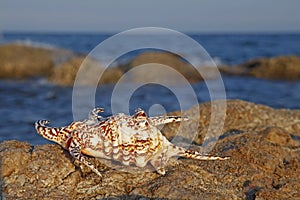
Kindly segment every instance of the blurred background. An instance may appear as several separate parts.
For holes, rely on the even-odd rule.
[[[123,1],[118,0],[106,1],[91,0],[87,2],[66,0],[62,2],[57,0],[43,2],[36,0],[21,1],[11,0],[1,0],[0,6],[0,141],[15,139],[29,142],[35,145],[49,142],[36,135],[33,124],[37,119],[49,119],[54,126],[66,125],[73,120],[72,109],[72,87],[79,67],[88,54],[101,42],[122,31],[139,27],[162,27],[182,32],[195,40],[206,50],[221,73],[225,88],[227,99],[240,99],[263,104],[276,108],[299,109],[300,95],[300,15],[298,11],[300,2],[296,0],[283,1],[277,0],[254,0],[250,1],[230,0],[226,1],[208,0],[199,1],[193,0],[186,2],[177,0],[171,1],[156,1],[142,2],[137,0]],[[200,55],[189,46],[172,37],[157,34],[155,39],[144,33],[138,38],[155,43],[161,43],[175,50],[170,52],[153,49],[142,49],[130,52],[121,56],[105,70],[95,97],[95,104],[105,108],[104,117],[112,114],[110,98],[115,83],[127,72],[134,67],[146,63],[159,63],[167,65],[179,71],[188,80],[195,91],[199,103],[211,100],[206,84],[202,77],[192,71],[192,67],[184,57],[197,60]],[[130,112],[139,106],[147,111],[154,105],[161,105],[167,113],[181,109],[176,95],[165,86],[148,84],[135,91],[130,100]],[[106,52],[102,52],[100,65],[120,48],[130,46],[136,39],[132,40],[125,40],[120,43],[112,44]]]

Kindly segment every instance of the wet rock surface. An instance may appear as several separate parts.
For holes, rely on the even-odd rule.
[[[171,160],[167,166],[167,172],[165,176],[161,176],[152,170],[150,166],[145,169],[135,167],[128,171],[120,170],[110,166],[119,165],[105,160],[100,160],[93,158],[88,158],[103,174],[102,180],[94,173],[71,158],[68,153],[59,146],[54,144],[33,147],[27,143],[15,141],[8,141],[0,143],[1,172],[2,196],[6,199],[100,199],[108,197],[113,197],[121,199],[147,199],[151,198],[166,199],[300,199],[300,193],[300,111],[294,110],[277,110],[264,106],[242,101],[227,101],[227,115],[223,131],[212,150],[210,154],[221,156],[230,156],[230,160],[220,161],[202,161],[180,158]],[[206,127],[210,120],[210,103],[200,104],[200,127],[195,142],[201,144]],[[162,129],[168,137],[172,137],[171,131],[178,132],[178,125],[171,125]],[[182,124],[184,131],[183,136],[189,134],[188,121],[186,127]],[[193,108],[184,112],[195,112]]]

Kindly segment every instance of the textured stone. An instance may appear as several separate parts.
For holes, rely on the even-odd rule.
[[[7,199],[97,199],[112,197],[123,199],[147,199],[151,198],[168,199],[294,199],[300,199],[300,148],[299,131],[294,131],[294,124],[299,122],[300,110],[278,110],[264,106],[242,101],[229,101],[227,105],[228,113],[222,135],[216,142],[210,153],[214,155],[225,156],[230,156],[230,160],[220,161],[203,161],[188,159],[172,159],[167,166],[167,174],[163,176],[157,174],[149,165],[145,169],[134,167],[127,167],[132,170],[119,170],[122,166],[107,160],[88,158],[103,174],[102,180],[88,168],[74,161],[67,152],[57,145],[32,146],[27,143],[15,141],[8,141],[0,143],[1,178],[3,196]],[[200,111],[209,116],[210,103],[200,105]],[[210,116],[200,118],[201,126],[209,124]],[[176,125],[162,129],[166,131],[171,130],[176,131]],[[203,126],[199,134],[205,134]],[[201,145],[201,137],[195,139]],[[185,112],[193,112],[192,109]],[[198,148],[196,145],[191,148]]]
[[[282,131],[293,133],[300,135],[300,129],[296,128],[299,126],[300,118],[300,112],[296,110],[282,109],[273,109],[267,106],[239,100],[226,100],[226,116],[221,133],[228,135],[237,135],[245,131],[254,130],[261,131],[268,127],[281,127]],[[173,115],[179,115],[188,116],[190,120],[182,124],[167,124],[163,129],[165,135],[169,138],[173,138],[176,134],[188,138],[192,136],[185,130],[190,130],[194,122],[193,116],[199,116],[198,133],[194,141],[198,144],[202,144],[205,136],[206,136],[209,127],[212,119],[212,108],[211,103],[202,103],[204,104],[197,105],[188,110],[183,112],[174,112]],[[216,114],[216,118],[224,112],[224,107],[219,105],[224,105],[223,101],[218,103],[214,103],[214,111]]]

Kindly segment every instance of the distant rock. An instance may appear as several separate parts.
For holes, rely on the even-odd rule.
[[[277,56],[279,57],[267,58],[263,58],[255,59],[251,60],[239,65],[233,66],[221,67],[220,70],[224,73],[232,75],[252,76],[254,77],[275,80],[300,80],[300,62],[299,57],[295,56]]]
[[[116,83],[123,74],[122,70],[116,67],[104,70],[103,66],[98,62],[83,55],[78,55],[70,51],[62,49],[38,47],[39,46],[31,46],[20,43],[14,43],[10,44],[7,44],[0,46],[0,78],[9,79],[25,79],[39,77],[47,78],[51,82],[58,85],[67,86],[72,86],[76,77],[78,71],[83,61],[85,60],[85,67],[82,72],[84,76],[84,82],[82,78],[80,84],[88,84],[95,83],[99,78],[101,73],[103,72],[99,83]]]
[[[83,66],[80,72],[82,78],[77,82],[82,85],[89,85],[95,83],[97,83],[101,73],[101,78],[99,83],[113,83],[117,82],[123,73],[120,69],[116,68],[116,67],[105,70],[101,63],[97,61],[83,55],[79,56],[81,55],[72,57],[64,62],[60,63],[59,65],[55,66],[48,78],[50,82],[60,85],[67,86],[72,86],[74,82],[78,72],[81,66]]]
[[[67,152],[57,145],[32,146],[27,143],[15,141],[8,141],[0,143],[0,151],[2,198],[11,199],[100,199],[104,198],[137,199],[141,198],[146,199],[154,198],[171,199],[300,199],[300,192],[300,154],[299,150],[300,146],[300,110],[278,110],[264,106],[242,101],[229,101],[227,105],[228,109],[223,133],[210,153],[221,156],[230,156],[230,160],[222,161],[201,161],[189,159],[172,159],[166,168],[168,172],[164,177],[153,171],[134,167],[132,171],[122,171],[111,168],[106,160],[100,160],[93,158],[88,158],[103,174],[102,180],[88,168],[83,165],[81,170],[77,161],[73,164],[72,159]],[[200,142],[206,128],[210,121],[210,103],[200,104],[201,115],[200,126],[197,133],[201,136],[196,138],[195,142]],[[178,126],[170,126],[163,129],[169,137],[168,130],[177,131]],[[185,135],[189,134],[189,127],[182,124],[185,129]],[[191,108],[188,112],[193,113],[197,109]]]
[[[100,63],[84,55],[77,55],[74,53],[63,49],[47,48],[32,46],[20,43],[13,43],[0,46],[0,78],[13,79],[24,79],[38,77],[45,77],[52,83],[65,86],[71,86],[74,82],[79,68],[85,59],[86,66],[84,73],[86,73],[86,81],[82,84],[88,84],[93,82],[100,77],[94,75],[104,70]],[[137,66],[144,64],[149,64],[150,67],[160,66],[159,64],[168,66],[176,70],[188,80],[194,82],[202,80],[202,78],[197,71],[191,65],[184,61],[179,56],[165,52],[147,52],[141,54],[134,58],[129,63],[116,67],[109,67],[101,77],[101,83],[116,83],[124,73]],[[131,74],[130,80],[136,82],[148,82],[151,80],[167,80],[174,81],[174,77],[170,76],[169,71],[161,70],[157,71],[148,67],[149,70],[135,70],[133,74]],[[176,78],[175,83],[179,82]]]
[[[5,44],[0,46],[0,79],[24,79],[36,77],[44,77],[49,79],[52,83],[65,86],[72,86],[79,68],[84,60],[92,66],[85,68],[86,78],[84,84],[94,83],[100,77],[94,76],[104,69],[100,63],[83,55],[78,55],[68,50],[35,46],[18,43]],[[123,80],[145,83],[160,81],[172,84],[184,83],[188,81],[192,83],[216,78],[219,72],[214,67],[208,66],[197,66],[198,70],[178,55],[166,52],[144,52],[134,58],[127,63],[114,67],[109,67],[103,74],[99,83],[116,83],[126,73]],[[260,58],[251,60],[239,65],[233,66],[225,66],[219,67],[220,71],[225,74],[244,76],[250,76],[267,79],[278,80],[300,80],[300,59],[296,56],[280,56],[272,58]],[[144,68],[138,68],[138,66],[144,66]]]
[[[23,79],[35,77],[40,76],[44,76],[42,77],[48,76],[53,68],[57,61],[61,60],[70,55],[70,52],[60,49],[54,49],[30,46],[23,44],[15,43],[10,44],[0,45],[0,78],[11,79]]]
[[[145,52],[140,54],[124,65],[119,67],[127,72],[132,70],[132,73],[130,77],[132,81],[141,82],[160,81],[164,81],[172,83],[171,84],[184,82],[181,80],[184,79],[192,83],[194,82],[203,81],[203,74],[206,79],[211,79],[216,77],[215,68],[208,66],[199,67],[199,70],[201,70],[201,75],[197,69],[182,58],[178,55],[166,52]],[[146,67],[139,70],[135,67],[142,67]],[[183,79],[177,77],[182,76]]]

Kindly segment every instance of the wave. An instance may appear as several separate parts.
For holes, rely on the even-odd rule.
[[[20,40],[6,41],[2,39],[0,43],[1,45],[6,44],[12,43],[15,44],[25,46],[31,47],[40,48],[51,50],[58,49],[58,47],[52,44],[39,42],[33,41],[29,39]]]
[[[33,41],[29,39],[24,39],[26,40],[17,40],[13,43],[17,43],[18,44],[27,46],[32,47],[42,48],[51,50],[59,48],[54,45],[46,43],[39,42]]]

